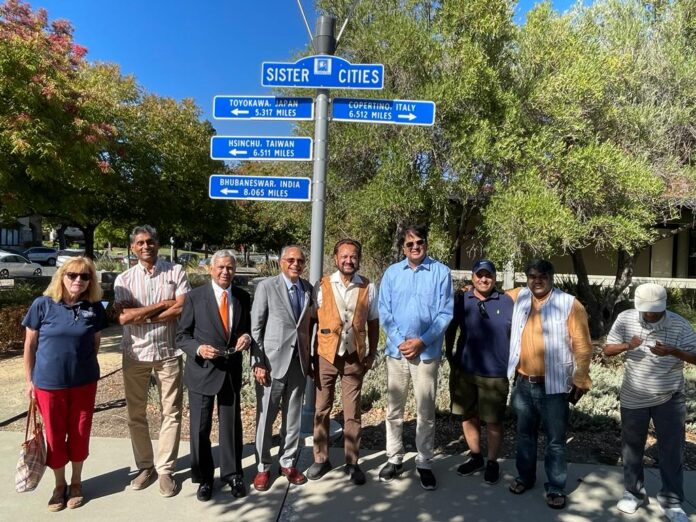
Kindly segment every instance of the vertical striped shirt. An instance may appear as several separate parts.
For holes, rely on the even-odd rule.
[[[684,389],[683,361],[673,356],[659,356],[652,353],[650,349],[658,341],[666,345],[675,347],[686,352],[696,352],[696,334],[690,323],[678,314],[668,311],[662,319],[655,323],[649,323],[643,320],[642,315],[636,309],[623,311],[617,318],[606,340],[607,344],[616,344],[627,343],[634,336],[641,338],[644,342],[636,348],[625,352],[624,376],[620,394],[621,406],[630,409],[635,409],[656,406],[667,402],[674,393]]]
[[[181,265],[158,260],[151,275],[141,263],[118,275],[114,283],[115,305],[122,308],[136,308],[148,306],[166,300],[173,300],[191,290],[185,272]],[[176,320],[163,322],[124,325],[121,347],[126,355],[137,361],[150,362],[157,361],[181,355],[183,352],[175,346]]]

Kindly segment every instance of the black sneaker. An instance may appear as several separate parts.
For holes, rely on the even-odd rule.
[[[383,482],[389,482],[401,474],[403,470],[403,464],[395,464],[388,462],[379,472],[379,480]]]
[[[500,479],[500,471],[498,462],[494,461],[488,460],[484,474],[484,481],[488,484],[492,485],[497,483]]]
[[[484,460],[481,454],[475,454],[471,453],[470,458],[457,468],[457,473],[461,476],[469,476],[480,470],[484,468]]]
[[[349,475],[349,479],[353,484],[358,485],[362,485],[366,483],[366,478],[364,473],[357,464],[346,464],[345,469],[345,474]]]
[[[305,476],[310,480],[319,480],[327,473],[332,469],[331,463],[328,460],[322,463],[315,462],[309,467],[305,473]]]
[[[421,487],[426,490],[435,490],[437,487],[437,481],[431,469],[417,468],[420,478]]]

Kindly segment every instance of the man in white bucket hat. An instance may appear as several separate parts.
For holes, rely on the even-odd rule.
[[[688,521],[687,517],[681,506],[684,499],[683,488],[683,469],[685,438],[685,419],[686,413],[683,370],[685,361],[696,365],[696,334],[690,323],[675,313],[666,310],[667,296],[665,289],[658,284],[646,283],[637,287],[635,293],[635,309],[624,311],[617,318],[607,338],[604,354],[612,356],[625,352],[624,376],[620,394],[622,431],[622,454],[625,491],[616,508],[623,512],[632,513],[649,502],[644,484],[643,455],[650,419],[655,424],[658,448],[658,460],[662,483],[657,499],[666,517],[673,521]]]

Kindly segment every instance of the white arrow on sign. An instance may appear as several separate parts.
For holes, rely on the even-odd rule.
[[[416,115],[415,115],[411,113],[407,114],[398,114],[397,117],[401,119],[407,119],[410,121],[416,119]]]
[[[237,116],[241,114],[249,114],[249,111],[247,110],[243,110],[236,108],[230,112],[236,116]]]
[[[235,148],[234,149],[230,149],[229,153],[233,156],[241,155],[245,155],[248,154],[248,151],[244,150],[239,150]]]
[[[233,194],[238,194],[239,192],[239,190],[235,190],[226,188],[224,188],[220,190],[220,192],[226,195]]]

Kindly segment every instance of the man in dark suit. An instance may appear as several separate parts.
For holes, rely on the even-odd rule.
[[[300,276],[305,268],[305,256],[298,246],[287,246],[282,250],[280,264],[282,273],[277,276],[263,280],[256,288],[252,310],[252,335],[255,341],[251,350],[252,365],[256,382],[257,410],[256,452],[258,472],[254,480],[254,487],[259,491],[265,491],[270,487],[271,447],[273,424],[282,403],[281,447],[279,453],[280,474],[284,475],[291,484],[304,484],[307,479],[295,466],[299,450],[301,412],[307,375],[310,371],[310,331],[312,311],[312,286]]]
[[[197,494],[198,501],[208,501],[212,495],[214,468],[210,438],[214,402],[217,395],[219,426],[220,479],[230,485],[232,495],[237,498],[246,496],[246,489],[243,481],[241,464],[243,445],[240,398],[242,367],[242,352],[251,346],[250,327],[250,297],[248,293],[231,285],[236,269],[236,261],[232,251],[222,250],[215,253],[211,260],[211,283],[199,287],[187,294],[178,326],[177,344],[187,355],[183,381],[189,390],[191,466],[193,483],[199,483]]]

